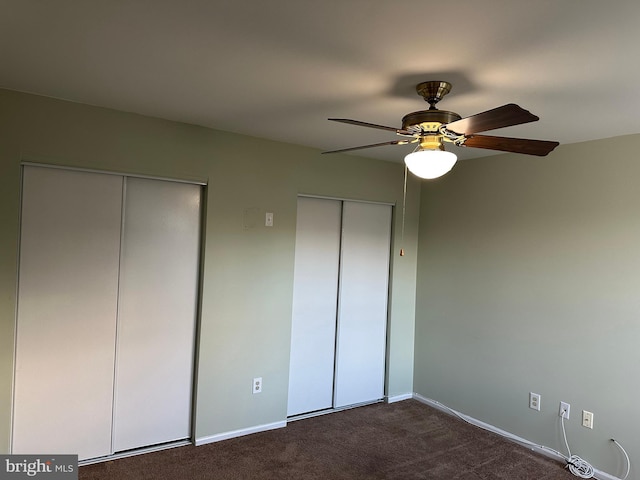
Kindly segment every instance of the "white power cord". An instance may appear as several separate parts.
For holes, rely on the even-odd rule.
[[[566,411],[561,418],[562,431],[565,443],[569,456],[567,460],[567,467],[572,474],[581,478],[589,479],[593,477],[594,473],[594,467],[577,455],[572,455],[568,443],[564,423],[565,415]]]
[[[611,440],[616,444],[623,453],[625,457],[627,467],[626,472],[624,476],[621,480],[626,480],[630,472],[631,462],[630,464],[630,459],[627,453],[620,443],[616,441],[616,440],[612,438]]]

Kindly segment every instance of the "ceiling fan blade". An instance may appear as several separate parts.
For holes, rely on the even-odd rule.
[[[469,135],[461,146],[468,147],[479,148],[509,152],[540,156],[545,156],[553,150],[560,143],[555,141],[549,141],[526,139],[479,135]]]
[[[390,131],[402,135],[406,135],[410,136],[414,134],[411,132],[393,127],[384,126],[365,122],[355,120],[338,118],[330,118],[327,120],[338,122],[345,123],[358,126],[362,126],[371,128],[375,128]]]
[[[397,141],[391,141],[373,144],[336,150],[321,152],[323,154],[327,154],[344,152],[348,151],[364,149],[382,146],[393,145],[405,145],[414,142],[407,140],[399,140]]]
[[[459,134],[467,135],[479,132],[483,132],[495,129],[536,121],[540,119],[528,111],[515,104],[508,104],[500,107],[457,120],[446,125],[446,128]]]

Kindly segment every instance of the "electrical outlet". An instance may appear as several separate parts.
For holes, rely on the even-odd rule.
[[[253,394],[261,393],[262,391],[262,377],[257,377],[253,379],[253,385],[252,390]]]
[[[585,428],[593,429],[593,420],[594,414],[591,412],[584,410],[582,412],[582,426],[587,427]]]
[[[541,407],[541,395],[536,393],[530,392],[529,399],[529,408],[539,411],[540,411]]]
[[[564,418],[569,419],[570,413],[570,404],[561,401],[560,404],[559,412],[559,416]]]

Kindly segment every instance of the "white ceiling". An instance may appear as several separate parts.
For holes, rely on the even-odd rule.
[[[640,60],[640,3],[636,0],[451,0],[444,2],[413,0],[0,0],[0,87],[128,111],[326,150],[394,140],[394,133],[326,121],[327,117],[345,117],[399,128],[404,114],[429,107],[415,92],[415,84],[428,80],[445,80],[453,83],[453,90],[438,106],[465,116],[513,102],[539,116],[541,121],[490,133],[501,135],[559,141],[563,144],[640,132]],[[360,150],[359,155],[400,161],[412,145]],[[495,153],[487,150],[455,148],[462,159]]]

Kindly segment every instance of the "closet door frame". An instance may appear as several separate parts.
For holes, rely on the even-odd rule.
[[[308,194],[298,194],[297,199],[304,198],[323,200],[336,201],[340,202],[340,243],[339,262],[342,263],[342,249],[344,222],[344,203],[369,204],[386,206],[390,207],[389,226],[389,246],[386,279],[386,307],[384,325],[384,340],[382,373],[381,377],[382,387],[382,394],[381,398],[368,400],[359,403],[365,404],[378,401],[386,395],[387,381],[387,355],[388,351],[389,305],[391,274],[390,268],[391,262],[391,250],[393,238],[393,222],[395,211],[395,203],[354,199]],[[334,357],[332,405],[326,409],[314,412],[302,413],[289,416],[292,418],[303,418],[323,413],[329,411],[336,410],[358,404],[351,404],[337,405],[338,398],[337,391],[338,369],[338,348],[340,295],[341,289],[340,283],[342,275],[341,265],[338,271],[338,289],[336,296],[335,329]]]
[[[197,354],[199,342],[202,302],[203,252],[206,230],[206,203],[208,184],[207,180],[191,179],[179,179],[154,175],[135,174],[131,173],[69,166],[57,164],[42,163],[36,158],[26,157],[20,164],[21,170],[20,195],[20,226],[22,222],[22,207],[24,191],[23,180],[25,167],[35,167],[76,172],[82,172],[121,177],[124,184],[127,178],[136,178],[197,185],[201,187],[199,220],[200,226],[196,291],[195,320],[191,385],[191,413],[189,433],[189,438],[186,440],[140,448],[130,452],[116,453],[112,452],[108,455],[82,460],[78,463],[82,465],[130,456],[136,453],[142,453],[160,450],[176,446],[193,444],[195,432],[195,390],[197,378]],[[16,289],[16,308],[14,320],[14,370],[12,384],[11,417],[11,425],[9,443],[11,452],[13,452],[14,438],[16,398],[16,383],[17,339],[19,312],[18,297],[19,293]],[[20,227],[18,242],[18,259],[20,259],[22,238],[22,227]],[[20,260],[16,274],[19,279]],[[113,408],[115,391],[111,398]],[[120,204],[124,209],[124,203]],[[123,195],[121,202],[125,199]]]

